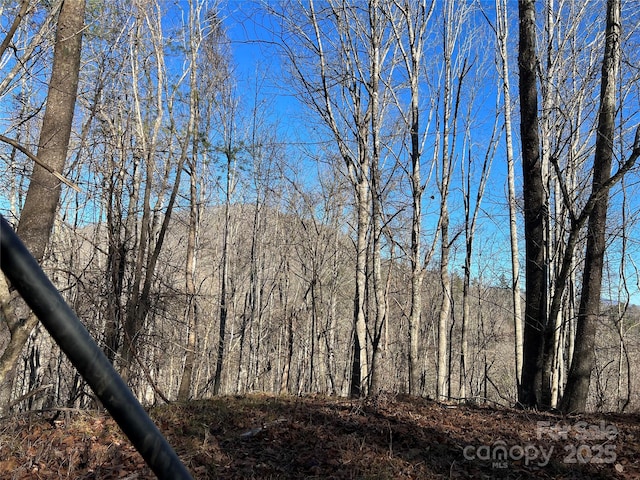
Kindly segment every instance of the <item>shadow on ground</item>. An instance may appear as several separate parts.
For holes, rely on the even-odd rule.
[[[503,408],[462,405],[445,405],[422,399],[383,394],[365,401],[320,397],[278,397],[263,395],[218,398],[164,406],[153,409],[150,414],[197,479],[466,479],[583,479],[640,478],[640,415],[592,415],[568,417]],[[82,412],[69,415],[64,421],[51,421],[49,413],[20,415],[0,422],[0,478],[24,479],[28,478],[137,479],[155,478],[112,421],[103,414]]]

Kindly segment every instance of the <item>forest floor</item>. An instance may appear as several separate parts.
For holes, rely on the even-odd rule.
[[[570,417],[498,407],[442,404],[427,400],[382,394],[374,399],[363,401],[321,397],[280,397],[261,395],[226,397],[158,407],[150,411],[152,417],[196,479],[436,479],[455,478],[492,479],[571,479],[640,478],[640,414],[594,414]],[[53,412],[25,413],[0,420],[0,479],[150,479],[155,478],[114,422],[104,412],[64,412],[54,420]]]

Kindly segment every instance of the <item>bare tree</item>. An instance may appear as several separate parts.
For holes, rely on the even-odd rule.
[[[409,381],[409,394],[417,394],[420,383],[420,329],[422,313],[422,292],[425,270],[433,250],[427,253],[423,261],[422,234],[422,207],[425,182],[422,176],[422,156],[424,148],[424,142],[430,117],[427,121],[427,128],[421,121],[421,73],[423,69],[425,38],[428,23],[433,13],[435,2],[428,5],[426,0],[418,3],[410,2],[393,2],[398,11],[392,22],[393,33],[400,52],[402,64],[408,78],[410,97],[410,105],[407,109],[397,96],[395,100],[402,118],[404,129],[408,134],[410,165],[407,169],[409,174],[412,195],[411,202],[412,210],[410,255],[411,267],[411,295],[409,319],[409,351],[408,355]]]
[[[390,25],[394,21],[388,21],[382,2],[376,0],[370,3],[368,11],[368,28],[366,32],[370,52],[369,65],[369,79],[365,82],[371,105],[370,127],[371,145],[371,203],[372,207],[371,240],[371,260],[373,297],[375,314],[373,324],[369,327],[371,342],[370,376],[367,391],[375,395],[383,388],[381,379],[385,356],[385,350],[380,347],[382,332],[388,319],[388,298],[387,279],[383,278],[382,265],[382,252],[385,218],[383,201],[386,190],[381,170],[384,159],[383,146],[383,126],[389,104],[384,69],[392,43],[390,39]]]
[[[234,94],[234,83],[229,79],[221,79],[219,86],[219,93],[216,99],[214,117],[219,129],[218,133],[219,137],[215,149],[219,155],[224,177],[224,184],[220,186],[223,197],[224,213],[222,228],[220,268],[220,291],[218,316],[219,326],[215,371],[213,379],[213,392],[216,396],[220,393],[222,386],[225,351],[228,347],[227,343],[229,312],[230,306],[233,302],[234,292],[231,286],[230,273],[232,230],[232,203],[239,176],[238,166],[245,149],[243,142],[238,130],[239,112],[239,101]],[[243,340],[240,344],[240,360],[238,366],[238,376],[242,365],[242,358]],[[242,339],[245,333],[245,322],[242,327]]]
[[[473,176],[472,172],[474,165],[474,155],[470,127],[468,125],[466,133],[468,145],[467,158],[461,162],[461,174],[464,210],[464,229],[465,249],[462,296],[462,317],[460,331],[460,356],[459,397],[464,400],[467,396],[468,370],[469,359],[468,350],[468,340],[471,321],[471,287],[474,247],[474,243],[478,222],[478,217],[481,207],[495,154],[497,139],[499,116],[496,114],[490,136],[487,140],[487,146],[482,157],[479,176],[476,180],[477,184],[474,196],[473,193]],[[473,119],[467,118],[467,125],[471,123]],[[499,96],[495,99],[499,103]],[[475,85],[482,81],[476,81]]]
[[[133,108],[136,146],[132,155],[144,164],[145,176],[137,243],[138,249],[134,264],[130,296],[127,304],[123,327],[122,376],[129,381],[134,367],[138,365],[142,370],[148,383],[159,396],[165,397],[155,385],[144,363],[139,357],[138,350],[139,339],[151,307],[152,290],[156,276],[156,269],[164,246],[173,212],[181,187],[181,179],[191,146],[189,139],[194,129],[195,115],[191,113],[182,133],[177,130],[176,112],[174,107],[179,87],[188,75],[189,69],[185,68],[174,82],[173,88],[169,90],[165,56],[164,33],[162,25],[162,7],[156,2],[152,2],[144,9],[137,9],[131,40],[132,54],[131,59]],[[160,140],[166,114],[168,129],[171,134],[168,150],[160,150]],[[139,50],[145,27],[150,34],[149,57]],[[147,58],[153,59],[153,65],[146,65]],[[163,158],[160,165],[156,165],[157,157]],[[148,114],[150,121],[145,120]]]
[[[468,59],[469,40],[462,42],[462,30],[472,7],[468,5],[462,6],[448,1],[443,4],[442,15],[442,35],[443,73],[444,77],[441,92],[442,110],[439,122],[440,129],[439,134],[442,139],[437,183],[440,196],[439,228],[440,238],[440,280],[442,292],[440,309],[438,315],[437,369],[436,394],[441,401],[447,398],[450,385],[450,343],[449,334],[453,303],[453,294],[449,267],[451,248],[458,234],[451,235],[450,226],[450,190],[455,163],[458,159],[457,146],[461,97],[464,82],[471,68]]]
[[[575,269],[580,263],[575,252],[570,252],[572,264],[571,273],[567,279],[560,278],[567,244],[567,233],[571,228],[570,213],[576,203],[581,203],[581,190],[584,185],[578,174],[588,155],[584,139],[591,137],[591,132],[583,127],[584,112],[590,110],[589,99],[584,93],[593,90],[593,81],[597,76],[593,54],[589,56],[579,54],[587,38],[593,37],[596,23],[588,14],[589,10],[583,2],[562,2],[548,1],[542,17],[542,37],[539,58],[539,67],[541,106],[540,116],[542,168],[549,205],[545,228],[548,286],[549,290],[548,299],[549,316],[545,335],[542,370],[541,395],[542,403],[555,408],[562,385],[564,373],[564,337],[572,331],[575,283]],[[570,203],[563,197],[562,189],[574,196]],[[596,35],[593,45],[597,45],[600,36]]]
[[[521,382],[518,397],[519,403],[526,407],[540,406],[542,383],[542,361],[545,333],[547,326],[547,293],[548,289],[545,248],[545,229],[548,206],[544,185],[542,162],[539,139],[535,5],[535,0],[519,0],[519,54],[520,126],[522,149],[526,262],[525,275],[526,280],[525,317],[523,339],[523,361]]]
[[[36,164],[31,175],[29,189],[26,196],[17,232],[36,259],[41,262],[45,254],[56,215],[61,189],[60,180],[50,173],[51,169],[61,173],[65,165],[69,144],[78,86],[85,4],[84,0],[68,0],[63,3],[59,14],[52,70],[44,117],[38,147],[37,157],[45,167]],[[27,339],[37,322],[37,318],[31,313],[26,321],[19,317],[25,313],[11,312],[4,320],[8,323],[11,339],[0,358],[0,384],[2,391],[0,401],[0,409],[5,407],[11,394],[11,386],[17,359]],[[2,308],[3,316],[7,314],[7,309]]]
[[[237,172],[238,156],[240,152],[239,147],[234,145],[235,139],[235,122],[233,108],[225,111],[230,115],[225,123],[228,127],[225,131],[224,143],[220,147],[225,167],[224,206],[224,217],[222,241],[220,284],[219,327],[217,360],[214,378],[213,391],[214,395],[219,394],[221,386],[227,333],[227,325],[230,294],[229,275],[230,250],[229,245],[230,241],[231,205],[234,190],[237,184]]]
[[[22,0],[19,5],[19,9],[14,19],[9,28],[5,37],[0,45],[0,59],[4,54],[4,53],[12,42],[14,35],[16,32],[23,19],[27,15],[29,8],[30,0]]]
[[[9,56],[3,55],[7,49],[13,50],[15,58],[10,70],[4,73],[3,78],[0,82],[0,97],[2,97],[13,89],[15,80],[25,75],[30,67],[40,58],[42,52],[48,50],[41,48],[46,44],[51,33],[56,27],[56,23],[63,1],[59,0],[52,2],[44,12],[44,20],[38,24],[36,31],[31,34],[26,33],[20,36],[20,32],[25,24],[23,20],[31,14],[41,14],[29,0],[21,0],[12,23],[8,30],[7,34],[0,45],[0,57],[7,59]]]
[[[616,82],[619,70],[620,54],[620,0],[608,0],[606,18],[606,42],[602,69],[599,112],[593,173],[592,191],[600,192],[589,215],[587,243],[574,352],[561,407],[565,412],[584,412],[586,405],[591,375],[595,362],[594,346],[596,334],[598,316],[600,312],[602,279],[609,190],[604,184],[610,179],[614,144],[616,107]]]
[[[200,49],[206,34],[204,3],[193,0],[189,2],[188,23],[186,44],[189,61],[189,118],[187,130],[189,134],[183,141],[191,144],[190,158],[185,161],[189,174],[189,214],[185,266],[185,280],[187,340],[184,367],[178,391],[178,400],[185,401],[189,399],[196,358],[196,352],[198,317],[199,311],[196,286],[197,243],[200,227],[202,191],[199,191],[199,179],[202,174],[200,156],[200,111],[199,98],[201,97],[198,79],[199,71],[198,65]],[[213,64],[206,67],[215,67]],[[213,41],[218,41],[217,36]]]
[[[617,172],[611,175],[609,167],[605,175],[596,179],[596,172],[590,195],[583,194],[584,182],[576,178],[578,147],[585,142],[578,141],[584,121],[584,99],[581,94],[587,87],[581,86],[573,99],[565,101],[554,86],[558,82],[550,80],[559,70],[559,59],[553,51],[568,45],[572,55],[576,50],[573,46],[578,23],[572,22],[565,38],[555,34],[557,20],[547,9],[545,23],[548,34],[545,75],[542,79],[543,91],[544,132],[540,145],[535,142],[538,159],[535,178],[542,178],[542,202],[537,210],[544,215],[542,233],[537,229],[538,223],[532,223],[539,238],[529,249],[531,237],[527,236],[527,262],[533,260],[529,252],[537,253],[539,257],[532,266],[535,281],[545,280],[543,286],[536,284],[532,293],[527,272],[527,309],[536,312],[535,318],[527,318],[525,324],[525,356],[519,400],[525,406],[552,407],[561,392],[562,354],[561,343],[565,331],[569,339],[568,356],[573,359],[576,354],[571,344],[572,324],[562,321],[563,308],[571,309],[572,293],[571,284],[583,228],[611,186],[615,185],[635,163],[635,149],[627,160],[621,164]],[[528,77],[534,70],[524,69],[530,63],[523,62],[522,53],[535,44],[535,32],[527,28],[523,19],[529,15],[535,25],[533,12],[527,2],[521,2],[521,62],[521,102],[522,130],[526,119],[532,122],[534,102],[525,103],[526,91],[536,91],[535,75]],[[522,133],[525,182],[525,234],[529,235],[527,215],[527,199],[533,187],[527,184],[527,168],[525,134],[539,131],[529,122],[529,127]],[[553,193],[555,226],[551,226],[548,209],[549,192]],[[568,131],[566,140],[552,142],[550,131],[559,136],[564,129]],[[584,19],[584,5],[579,4],[571,19]],[[540,300],[540,295],[545,295],[544,309],[529,304],[531,300]],[[569,145],[565,170],[558,159],[565,153],[564,145]],[[579,74],[573,62],[573,76],[567,85],[575,85]],[[602,142],[602,135],[599,130],[596,134],[596,156],[603,152],[598,153],[598,142]],[[563,112],[551,119],[551,112]],[[528,324],[535,327],[526,332]],[[607,81],[602,81],[601,90]],[[526,31],[524,42],[522,32]],[[587,244],[591,235],[587,234]]]
[[[163,35],[160,25],[160,6],[156,1],[138,5],[135,14],[135,21],[131,35],[131,66],[135,140],[137,144],[137,151],[133,154],[144,166],[146,173],[143,184],[142,178],[138,177],[139,185],[145,185],[142,194],[142,212],[137,243],[138,251],[136,257],[130,297],[126,309],[123,325],[123,355],[122,376],[127,381],[131,378],[137,355],[138,337],[149,309],[149,301],[152,282],[155,272],[155,266],[160,250],[157,243],[152,242],[154,232],[152,230],[152,193],[155,182],[156,169],[155,156],[164,114],[166,71],[164,66]],[[152,65],[146,64],[146,53],[141,51],[143,47],[143,34],[145,26],[149,27],[151,43],[148,54],[155,60],[157,86],[143,80],[150,77]],[[151,102],[151,118],[145,122],[147,99]]]
[[[333,1],[319,5],[311,1],[305,4],[283,6],[279,12],[271,10],[282,22],[286,32],[292,34],[282,45],[303,100],[319,115],[324,127],[328,129],[343,161],[354,193],[356,214],[355,239],[356,260],[355,275],[353,358],[351,373],[351,394],[355,396],[366,395],[370,380],[370,346],[368,338],[372,326],[367,324],[367,263],[369,256],[369,237],[372,225],[372,195],[380,192],[373,192],[371,187],[372,175],[379,175],[372,168],[373,157],[380,154],[373,145],[383,123],[381,118],[371,118],[380,115],[381,109],[376,103],[381,96],[377,91],[388,45],[378,44],[381,25],[384,20],[378,2],[373,2],[364,8]]]
[[[516,194],[515,183],[515,176],[512,125],[512,104],[509,74],[508,49],[508,12],[505,0],[496,0],[496,26],[497,48],[502,86],[504,106],[504,120],[508,191],[509,224],[511,255],[513,316],[514,330],[515,377],[517,389],[520,385],[523,361],[523,342],[520,276],[520,266],[518,240]]]

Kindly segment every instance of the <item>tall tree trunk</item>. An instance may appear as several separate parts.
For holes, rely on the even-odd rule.
[[[223,241],[222,248],[220,290],[219,317],[219,328],[218,347],[214,379],[213,394],[218,396],[221,387],[224,357],[226,345],[226,329],[228,310],[228,284],[229,256],[230,214],[231,192],[233,187],[234,181],[232,177],[235,166],[235,160],[233,151],[230,146],[225,153],[227,162],[226,167],[226,189],[225,193],[226,197],[224,210]]]
[[[282,328],[285,345],[284,358],[282,373],[280,379],[280,385],[279,394],[285,394],[290,393],[290,385],[291,369],[294,347],[294,307],[289,305],[290,298],[287,293],[283,300],[283,314],[285,318],[284,324]],[[282,290],[289,293],[290,279],[290,269],[288,259],[283,259],[280,268],[282,275]]]
[[[550,87],[557,79],[557,64],[553,62],[554,42],[553,38],[556,33],[556,16],[554,0],[545,1],[543,36],[540,48],[541,52],[537,60],[539,72],[544,69],[540,76],[540,86],[541,106],[539,122],[540,132],[540,150],[542,174],[542,180],[544,184],[544,191],[547,198],[547,214],[544,219],[544,254],[548,292],[553,292],[555,283],[555,262],[553,238],[558,229],[558,225],[552,222],[552,215],[558,215],[552,208],[550,197],[555,185],[555,180],[550,174],[551,137],[556,135],[554,120],[554,110],[559,103],[556,89]],[[540,390],[538,397],[538,404],[544,408],[552,408],[552,381],[556,334],[560,330],[557,323],[560,319],[559,315],[549,314],[549,293],[546,294],[547,312],[543,344]]]
[[[191,144],[191,158],[186,161],[189,171],[189,216],[185,270],[185,279],[187,343],[183,370],[178,393],[178,400],[187,401],[190,394],[196,355],[198,306],[195,283],[197,254],[196,252],[200,222],[200,209],[199,194],[197,186],[198,180],[199,137],[200,111],[198,100],[198,83],[197,58],[202,39],[201,4],[197,4],[193,0],[189,1],[189,17],[188,21],[190,70],[189,71],[189,109],[188,136],[184,139],[185,145]]]
[[[197,186],[197,149],[194,145],[193,157],[190,163],[190,208],[188,230],[185,272],[186,317],[187,331],[187,342],[183,373],[181,379],[178,394],[178,401],[188,401],[190,392],[196,354],[196,340],[198,307],[195,284],[196,266],[196,256],[197,238],[199,223],[199,214]]]
[[[420,108],[420,80],[426,27],[433,11],[434,3],[428,8],[425,0],[416,5],[411,2],[395,6],[400,10],[399,22],[392,22],[393,33],[402,55],[402,60],[408,76],[411,95],[409,113],[404,113],[404,108],[400,108],[409,135],[410,175],[412,217],[410,253],[411,271],[411,292],[409,321],[408,382],[409,394],[416,395],[419,389],[421,373],[420,364],[420,335],[422,311],[422,287],[424,279],[426,261],[422,261],[422,201],[424,189],[421,176],[421,158],[422,154],[421,137]],[[408,48],[404,47],[405,35]]]
[[[34,167],[17,231],[32,254],[40,263],[44,257],[55,219],[61,191],[60,180],[50,173],[49,169],[58,172],[63,172],[68,150],[78,85],[85,6],[85,0],[66,0],[62,5],[59,15],[54,50],[52,70],[42,127],[39,140],[37,156],[41,163],[49,168],[44,168],[37,164]],[[7,405],[11,394],[17,359],[31,332],[37,323],[37,319],[32,313],[26,318],[19,318],[24,312],[18,315],[3,306],[2,311],[10,313],[5,320],[9,328],[11,338],[0,359],[0,409]]]
[[[521,383],[521,376],[523,361],[523,333],[520,286],[520,266],[518,240],[517,213],[512,127],[512,113],[507,43],[508,33],[508,20],[506,0],[496,0],[498,46],[501,66],[502,87],[504,99],[505,141],[507,168],[510,243],[512,276],[512,285],[511,290],[512,296],[514,331],[515,377],[518,391]]]
[[[358,209],[357,216],[356,265],[356,290],[354,300],[354,329],[353,360],[350,391],[352,397],[366,396],[366,385],[368,381],[369,368],[367,350],[367,330],[365,310],[366,306],[366,286],[367,274],[366,269],[368,244],[367,239],[370,222],[369,180],[365,177],[356,187],[356,193]]]
[[[460,333],[460,362],[459,399],[466,399],[468,376],[467,372],[468,348],[468,334],[471,317],[470,307],[471,299],[471,279],[473,247],[478,218],[495,150],[499,116],[496,115],[491,135],[483,161],[475,197],[475,204],[471,207],[472,173],[472,154],[470,148],[467,158],[467,168],[465,173],[464,160],[462,163],[462,185],[465,216],[465,254],[463,284],[462,313],[462,319]],[[470,137],[468,141],[469,145],[474,145]]]
[[[454,55],[458,46],[458,28],[456,23],[461,21],[454,17],[454,1],[446,1],[443,7],[443,66],[444,70],[442,132],[441,169],[439,188],[440,192],[440,214],[439,223],[441,244],[440,249],[440,276],[442,292],[442,297],[439,314],[438,330],[436,397],[440,400],[444,400],[448,397],[450,372],[449,345],[449,325],[453,303],[453,298],[449,268],[451,243],[449,233],[450,220],[449,205],[450,186],[456,148],[457,123],[458,107],[460,103],[461,86],[466,72],[466,58],[462,63],[461,70],[456,72],[458,76],[458,90],[456,96],[453,81],[454,73]]]
[[[383,193],[383,187],[381,183],[380,162],[381,158],[381,125],[383,114],[380,101],[381,89],[381,69],[385,54],[381,50],[381,41],[385,31],[381,26],[379,0],[370,2],[369,9],[370,47],[370,79],[368,87],[371,105],[371,193],[372,217],[371,224],[373,289],[375,316],[373,328],[369,388],[369,393],[375,394],[382,388],[381,377],[384,355],[384,351],[380,349],[380,336],[387,317],[387,302],[385,283],[382,277],[381,266],[381,249],[383,221],[382,201]]]
[[[356,225],[354,229],[356,237],[355,288],[353,307],[353,326],[354,336],[350,381],[350,395],[355,396],[366,396],[369,374],[366,289],[367,283],[368,237],[371,225],[371,202],[370,179],[371,158],[370,143],[371,115],[379,113],[372,111],[371,96],[367,89],[371,80],[370,61],[372,53],[367,21],[364,17],[371,9],[379,9],[378,2],[370,2],[367,9],[355,9],[340,1],[322,1],[318,9],[314,1],[308,2],[308,7],[296,9],[297,16],[285,10],[269,9],[280,19],[289,33],[285,52],[294,71],[296,80],[306,93],[308,104],[319,116],[330,131],[346,167],[347,173],[355,197]],[[312,35],[302,35],[299,22],[304,20]],[[312,55],[300,55],[293,46],[297,43],[303,51]],[[333,30],[329,35],[325,26]]]
[[[595,361],[595,339],[601,300],[601,290],[608,202],[608,187],[601,194],[589,216],[587,242],[574,352],[561,409],[566,412],[583,412],[586,407],[591,374]],[[616,107],[616,79],[618,72],[620,53],[620,0],[607,0],[606,40],[602,71],[600,98],[600,106],[593,171],[592,192],[600,191],[611,176]]]
[[[519,71],[521,123],[520,127],[522,148],[525,238],[526,258],[525,276],[526,280],[525,319],[523,337],[523,362],[521,382],[518,394],[518,402],[525,407],[540,407],[542,383],[542,366],[545,332],[547,325],[547,272],[544,240],[547,211],[547,204],[543,178],[542,159],[540,153],[538,111],[535,0],[519,0]]]
[[[371,251],[372,259],[372,277],[373,295],[375,318],[371,330],[371,344],[370,377],[368,380],[368,390],[369,394],[374,395],[383,388],[381,376],[383,372],[382,367],[384,364],[384,351],[380,347],[380,341],[383,327],[387,320],[387,300],[385,285],[382,275],[381,252],[382,228],[382,222],[381,201],[377,194],[373,193],[377,190],[379,183],[379,179],[372,179],[372,218],[372,247]]]
[[[329,295],[329,301],[327,325],[325,336],[327,347],[327,369],[329,373],[329,395],[336,395],[338,392],[338,388],[336,376],[337,371],[336,364],[336,334],[338,319],[338,303],[339,293],[339,261],[338,254],[340,246],[338,233],[339,229],[338,216],[336,216],[336,221],[332,222],[333,231],[332,236],[332,262],[331,260],[332,271]]]
[[[123,327],[123,362],[121,374],[125,381],[129,380],[133,372],[134,362],[137,357],[137,346],[138,338],[149,308],[149,297],[151,284],[155,271],[155,263],[159,255],[162,241],[159,237],[153,248],[152,208],[151,200],[156,182],[156,152],[159,134],[163,121],[164,106],[167,101],[165,87],[164,51],[161,46],[162,30],[159,18],[159,5],[139,4],[135,13],[135,22],[131,50],[132,91],[136,144],[140,150],[134,154],[146,169],[144,185],[142,211],[133,279]],[[156,63],[156,85],[150,109],[156,108],[150,124],[145,117],[146,98],[141,90],[143,86],[139,78],[144,68],[140,63],[145,61],[146,53],[142,51],[144,26],[148,26],[153,45],[151,55]],[[175,187],[178,185],[182,171],[180,167],[176,171]],[[169,207],[162,223],[167,223],[171,215]],[[158,201],[165,192],[161,189]],[[138,181],[142,175],[140,166]]]
[[[437,370],[436,396],[439,401],[446,400],[447,398],[448,360],[448,325],[450,318],[452,303],[451,279],[448,270],[450,245],[448,232],[449,226],[449,216],[447,202],[443,200],[441,206],[441,240],[440,277],[442,292],[442,297],[439,314],[438,327]]]

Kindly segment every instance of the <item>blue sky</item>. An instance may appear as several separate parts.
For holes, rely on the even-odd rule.
[[[274,47],[269,45],[272,39],[269,29],[262,26],[269,23],[251,2],[232,0],[224,3],[225,23],[231,43],[239,80],[239,89],[253,95],[257,76],[265,75],[260,81],[262,94],[267,98],[284,137],[295,142],[303,142],[309,132],[305,130],[305,123],[300,121],[301,116],[310,114],[286,90],[284,82],[279,83],[285,74],[282,70]],[[492,168],[491,178],[483,204],[484,215],[479,219],[480,225],[478,244],[485,243],[490,250],[497,249],[504,260],[496,263],[496,257],[485,266],[497,267],[493,275],[503,272],[509,274],[508,247],[508,229],[505,203],[506,193],[506,168],[504,158],[504,140],[501,139]],[[640,228],[637,224],[628,232],[631,236],[628,247],[633,252],[627,264],[630,281],[628,285],[634,303],[640,304],[640,287],[634,265],[640,267],[640,243],[638,239]],[[615,296],[617,292],[617,274],[613,267],[609,272],[611,280],[603,284],[603,295]],[[512,48],[511,76],[512,97],[517,98],[517,82],[515,56]],[[612,233],[616,229],[615,220],[619,215],[619,194],[614,194],[612,201]],[[516,156],[519,156],[517,110],[515,108],[513,122]],[[493,15],[494,1],[484,1],[483,6],[490,19]],[[488,108],[494,108],[494,98],[488,97],[484,99]],[[509,2],[513,21],[517,2]],[[512,22],[510,34],[513,40],[518,31]],[[616,256],[612,249],[609,257],[616,266]],[[637,190],[637,184],[631,180],[628,184]],[[493,96],[493,87],[486,90],[488,95]],[[516,166],[516,174],[521,173],[519,162]],[[454,263],[461,263],[462,256],[454,259]],[[518,178],[517,190],[520,196],[520,183]],[[481,262],[488,262],[487,258],[477,258]],[[620,241],[614,241],[616,247],[620,245]],[[482,256],[482,246],[477,255]],[[525,251],[522,245],[521,254]]]
[[[255,2],[236,0],[222,1],[222,17],[229,37],[236,70],[237,89],[246,107],[251,108],[255,97],[262,103],[267,122],[278,130],[278,136],[288,143],[297,160],[304,163],[305,180],[311,186],[317,179],[319,168],[300,147],[316,134],[308,128],[313,124],[311,114],[287,89],[287,84],[283,80],[286,74],[281,67],[268,27],[268,19],[261,15]],[[505,203],[506,192],[503,142],[501,141],[492,171],[492,176],[483,205],[485,213],[480,219],[477,246],[478,274],[483,269],[490,269],[488,275],[496,276],[503,272],[509,274],[508,245],[508,229]],[[630,237],[629,247],[634,249],[634,255],[631,259],[640,269],[640,227],[637,221]],[[632,281],[629,286],[632,291],[634,302],[640,304],[640,289],[632,262],[626,262]],[[462,264],[462,248],[457,248],[454,253],[453,266]],[[488,109],[493,108],[495,101],[490,96],[493,88],[488,88],[485,102]],[[612,271],[612,281],[605,285],[605,290],[615,293],[615,271]],[[436,213],[437,203],[425,204],[425,212]],[[512,78],[512,96],[517,96],[517,77]],[[433,215],[425,218],[425,228],[434,224]],[[0,198],[0,209],[6,211],[8,205],[5,198]],[[518,128],[517,109],[514,113],[514,131]],[[485,6],[489,15],[494,1],[488,1]],[[630,179],[629,184],[638,191],[637,181]],[[619,205],[619,195],[613,198],[612,205]],[[306,146],[308,151],[314,149],[313,141]],[[612,222],[620,215],[612,212]],[[518,146],[516,137],[515,144],[517,156]],[[615,259],[615,253],[611,252],[610,258]],[[512,61],[512,74],[516,66]],[[518,33],[512,28],[511,35]]]

